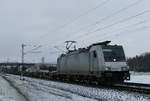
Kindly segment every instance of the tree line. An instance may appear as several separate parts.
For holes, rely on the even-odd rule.
[[[150,53],[146,53],[144,54],[130,58],[127,59],[127,62],[129,66],[131,71],[144,72],[150,72]]]

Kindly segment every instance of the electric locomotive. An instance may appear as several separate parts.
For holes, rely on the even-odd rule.
[[[69,51],[65,54],[62,54],[57,60],[57,70],[56,74],[57,78],[62,79],[72,80],[81,81],[85,81],[102,83],[107,82],[111,83],[116,82],[123,82],[124,80],[128,80],[130,79],[129,68],[127,64],[124,51],[122,46],[120,45],[110,45],[108,44],[112,41],[104,41],[106,42],[102,42],[93,44],[86,48],[81,48]]]

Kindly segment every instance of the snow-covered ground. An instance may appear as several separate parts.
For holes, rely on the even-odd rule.
[[[25,101],[24,97],[20,94],[18,93],[16,89],[11,86],[5,79],[0,76],[0,101]]]
[[[36,79],[25,77],[25,79],[24,81],[20,80],[19,76],[9,75],[6,76],[25,94],[25,95],[29,97],[30,101],[150,101],[150,95],[145,95],[137,93],[130,92],[124,91],[114,90],[107,88],[109,89],[99,88],[85,87],[83,86],[70,84],[58,82]]]
[[[131,72],[131,80],[126,82],[130,82],[139,83],[150,84],[150,73],[138,72]]]
[[[46,82],[46,84],[47,84],[47,81],[45,81],[34,79],[25,77],[25,80],[21,81],[19,76],[15,76],[11,75],[12,76],[6,76],[18,87],[19,87],[22,92],[28,97],[30,101],[97,101],[94,99],[92,99],[78,95],[79,94],[74,94],[74,93],[59,89],[60,88],[55,87],[51,87],[48,85],[45,85],[44,86],[44,82]],[[48,82],[50,82],[49,80]]]

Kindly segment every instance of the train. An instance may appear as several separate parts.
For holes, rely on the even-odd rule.
[[[130,80],[129,66],[127,64],[125,55],[123,47],[120,45],[110,45],[108,44],[112,41],[104,41],[106,42],[102,42],[96,43],[91,45],[86,48],[80,48],[77,50],[68,51],[66,54],[62,54],[57,60],[57,72],[55,75],[56,77],[61,79],[76,80],[81,81],[85,80],[89,82],[108,83],[124,82],[124,80]]]
[[[28,69],[25,71],[21,72],[15,71],[11,71],[8,73],[18,74],[16,75],[21,75],[21,73],[23,73],[23,75],[33,77],[50,79],[51,80],[67,81],[71,81],[91,83],[95,82],[99,84],[106,84],[119,83],[123,83],[125,79],[126,80],[130,80],[129,65],[128,67],[124,51],[123,46],[119,45],[110,45],[110,42],[112,41],[105,41],[103,42],[95,43],[85,48],[81,48],[72,50],[68,50],[65,54],[61,54],[57,59],[57,63],[56,66],[53,66],[53,69],[47,68],[48,72],[44,72],[40,70],[39,71],[39,67],[40,66],[35,66],[30,69]],[[36,68],[36,67],[37,67],[37,71]]]

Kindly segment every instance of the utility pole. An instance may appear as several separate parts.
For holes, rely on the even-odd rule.
[[[25,54],[24,49],[26,45],[24,44],[22,44],[21,48],[22,46],[22,66],[20,72],[21,70],[20,80],[22,76],[23,77],[24,64],[24,56]]]
[[[21,46],[22,50],[22,54],[21,59],[22,65],[20,70],[21,74],[20,75],[20,80],[23,76],[23,72],[25,68],[24,67],[24,59],[25,55],[27,55],[29,53],[41,53],[38,51],[34,51],[37,50],[41,47],[43,47],[41,45],[37,46],[33,46],[36,47],[30,50],[25,52],[25,47],[28,46],[30,45],[28,45],[22,44]],[[23,77],[23,79],[24,79],[24,78]]]
[[[45,57],[42,57],[41,59],[41,63],[44,64],[45,62]]]
[[[7,63],[9,63],[9,58],[7,56]]]
[[[22,44],[22,66],[24,63],[24,54],[25,56],[24,50],[25,44]]]

